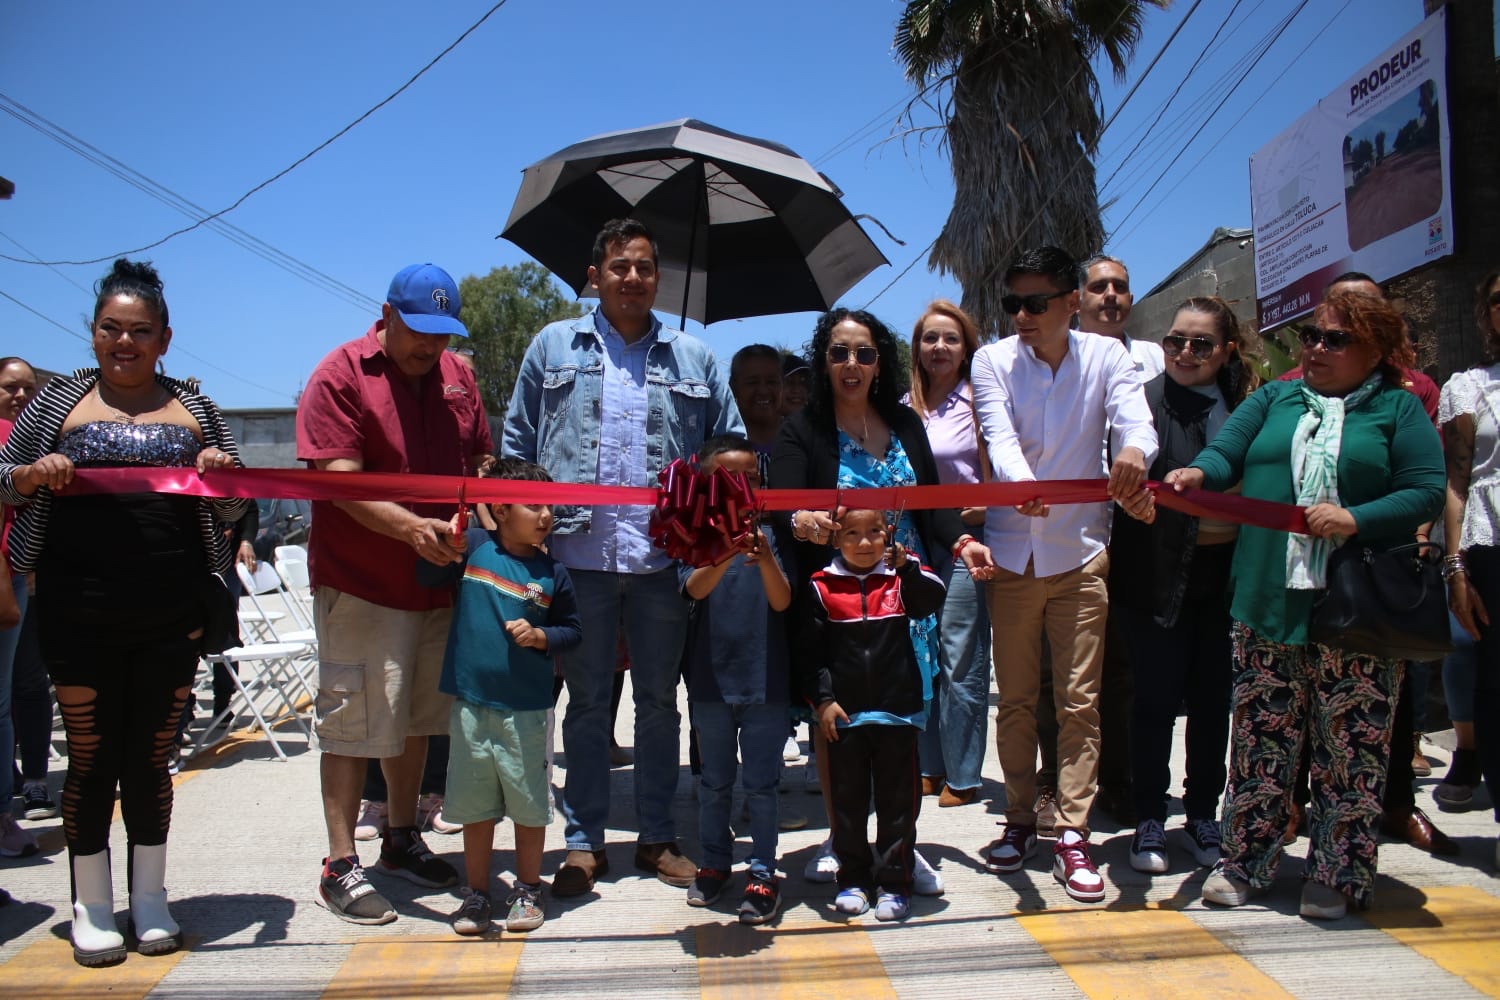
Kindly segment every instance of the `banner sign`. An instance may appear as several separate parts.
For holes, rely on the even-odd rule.
[[[1342,273],[1361,270],[1381,282],[1453,253],[1454,239],[1449,180],[1449,113],[1445,82],[1445,10],[1440,8],[1250,158],[1250,179],[1259,326],[1265,331],[1312,311],[1328,281]]]

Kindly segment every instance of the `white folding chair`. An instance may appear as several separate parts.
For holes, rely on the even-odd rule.
[[[236,562],[235,568],[242,585],[244,598],[249,600],[256,614],[264,617],[274,641],[316,644],[316,635],[309,621],[305,623],[300,611],[294,610],[295,598],[284,590],[282,579],[275,567],[265,563],[259,564],[253,575],[243,564]],[[278,617],[273,617],[261,603],[259,597],[263,594],[275,594],[282,598],[283,605],[291,615],[296,627],[291,629],[277,626]]]
[[[295,661],[309,652],[307,644],[294,642],[250,643],[203,657],[210,667],[220,663],[224,664],[235,688],[226,710],[215,715],[197,737],[192,751],[195,756],[227,737],[229,726],[220,724],[247,710],[265,735],[276,756],[284,762],[288,759],[277,739],[274,727],[289,717],[307,738],[311,738],[310,729],[303,721],[288,691],[293,681],[303,683]],[[242,678],[236,666],[249,668],[250,677]],[[278,701],[282,711],[274,711]]]
[[[284,559],[291,559],[301,562],[305,567],[309,558],[307,549],[301,545],[281,545],[274,548],[274,560],[279,563]]]
[[[308,585],[309,578],[306,564],[289,556],[277,560],[272,567],[279,577],[281,585],[281,596],[288,610],[296,620],[300,629],[314,630],[314,615],[311,595]]]

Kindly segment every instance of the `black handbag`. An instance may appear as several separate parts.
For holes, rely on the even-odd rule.
[[[1327,589],[1314,606],[1309,631],[1311,640],[1340,650],[1383,658],[1425,662],[1440,660],[1452,649],[1446,589],[1442,576],[1441,547],[1430,542],[1408,544],[1385,551],[1375,551],[1351,542],[1336,548],[1330,556],[1326,572]]]
[[[230,591],[224,578],[219,574],[210,572],[204,575],[204,617],[201,648],[204,655],[214,655],[242,645],[238,612],[238,601]]]

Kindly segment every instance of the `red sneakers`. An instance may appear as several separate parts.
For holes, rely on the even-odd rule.
[[[1103,880],[1089,856],[1087,841],[1079,840],[1072,843],[1064,843],[1060,839],[1054,848],[1053,875],[1071,898],[1083,902],[1101,902],[1105,895]]]

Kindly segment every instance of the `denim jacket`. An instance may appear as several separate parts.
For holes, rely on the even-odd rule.
[[[599,463],[603,359],[603,344],[593,314],[549,324],[533,339],[524,356],[505,419],[501,453],[541,464],[557,482],[594,483]],[[677,458],[692,458],[707,437],[746,431],[729,387],[727,370],[703,341],[655,322],[657,341],[648,356],[647,462],[653,474]],[[590,506],[554,505],[554,531],[563,535],[587,531],[592,518]]]

